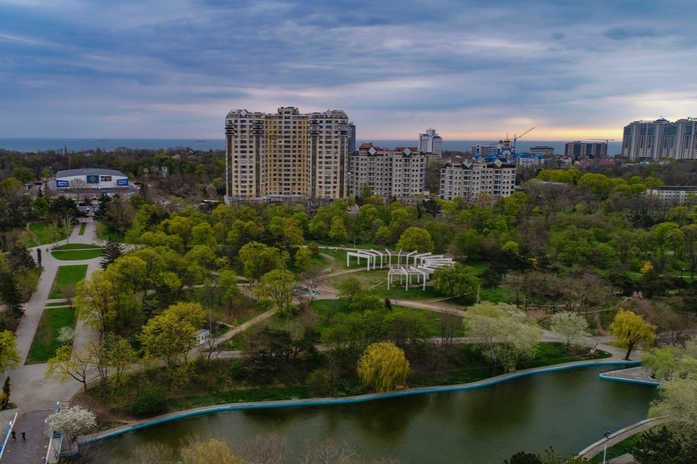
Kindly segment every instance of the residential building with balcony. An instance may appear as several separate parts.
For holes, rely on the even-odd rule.
[[[415,147],[398,147],[392,150],[375,146],[371,143],[362,143],[357,152],[350,156],[350,174],[349,179],[350,195],[359,195],[365,186],[370,187],[372,195],[377,195],[386,200],[390,198],[410,198],[423,193],[425,184],[425,173],[428,157]]]
[[[446,161],[440,170],[440,198],[447,200],[451,200],[458,196],[468,201],[476,201],[483,192],[493,197],[503,197],[511,195],[515,191],[516,165],[504,162],[499,159],[489,162],[480,159],[467,159],[461,162]]]
[[[295,198],[318,198],[322,199],[345,198],[348,194],[349,133],[347,116],[342,110],[329,110],[325,112],[301,113],[296,107],[280,107],[276,113],[250,112],[244,109],[233,110],[227,114],[225,123],[226,145],[226,201],[236,198],[249,199],[272,199],[276,201]]]

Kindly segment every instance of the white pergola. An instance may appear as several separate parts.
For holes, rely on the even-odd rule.
[[[388,291],[392,283],[394,276],[398,275],[400,280],[400,285],[404,282],[406,291],[412,283],[412,277],[416,277],[417,284],[421,284],[424,290],[427,281],[437,268],[454,264],[452,258],[448,258],[443,255],[432,255],[430,252],[426,253],[418,253],[417,251],[407,252],[400,251],[396,252],[385,249],[384,251],[372,250],[357,250],[347,252],[347,267],[350,267],[350,258],[355,257],[359,266],[362,258],[366,260],[366,270],[376,269],[379,261],[379,266],[381,270],[385,264],[389,267],[387,285]],[[396,263],[393,263],[393,257],[396,258]]]

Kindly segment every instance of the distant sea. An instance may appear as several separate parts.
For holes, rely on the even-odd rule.
[[[112,151],[118,147],[124,147],[134,149],[164,149],[182,147],[197,150],[225,150],[225,139],[107,139],[73,138],[0,138],[0,148],[12,151],[18,151],[22,153],[54,150],[62,152],[66,147],[69,152],[76,152],[99,149],[108,151]],[[527,152],[533,146],[552,146],[557,154],[563,154],[566,141],[525,141],[519,140],[517,144],[516,152]],[[493,144],[492,140],[446,140],[442,143],[444,150],[453,151],[468,151],[471,145],[480,144],[484,145]],[[357,139],[357,146],[365,142],[371,142],[375,145],[386,148],[394,148],[400,146],[410,147],[418,146],[418,142],[414,140],[395,140]],[[608,142],[608,154],[612,155],[620,153],[621,142]]]

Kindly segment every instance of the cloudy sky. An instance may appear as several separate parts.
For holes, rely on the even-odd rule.
[[[303,112],[343,109],[358,126],[359,139],[409,139],[431,126],[448,139],[496,139],[535,127],[534,140],[621,138],[622,127],[632,120],[697,116],[697,11],[694,0],[649,1],[607,0],[398,0],[0,0],[0,137],[163,138],[223,138],[224,115],[232,109],[273,112],[280,106],[297,106]]]

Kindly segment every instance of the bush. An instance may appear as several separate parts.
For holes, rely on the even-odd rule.
[[[155,414],[164,411],[167,407],[167,396],[164,388],[160,386],[148,386],[139,392],[139,393],[130,405],[130,411],[135,415],[144,415]]]
[[[244,365],[238,361],[235,361],[231,363],[229,370],[231,379],[238,380],[242,379],[247,375],[247,371]]]
[[[333,384],[333,377],[329,369],[317,369],[310,373],[307,379],[307,384],[313,395],[323,397],[331,395]]]

